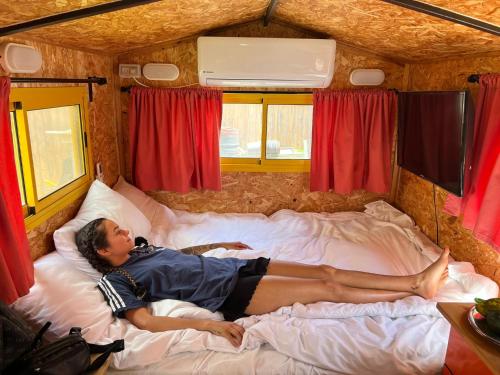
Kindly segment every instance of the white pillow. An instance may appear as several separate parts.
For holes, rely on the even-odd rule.
[[[150,238],[147,238],[150,244],[158,246],[168,246],[168,234],[177,223],[177,218],[175,213],[169,208],[150,197],[134,186],[128,183],[120,176],[113,189],[129,200],[151,221],[152,231]]]
[[[400,226],[403,228],[411,228],[415,227],[415,223],[409,216],[392,206],[388,203],[382,200],[372,202],[365,205],[364,213],[368,214],[380,220],[389,222]]]
[[[92,184],[82,205],[76,217],[54,232],[54,240],[56,251],[69,261],[79,270],[90,276],[93,280],[97,281],[102,275],[89,264],[86,258],[83,257],[78,250],[75,241],[75,236],[78,230],[91,221],[101,217],[113,220],[121,227],[129,230],[131,239],[140,236],[149,239],[151,228],[151,223],[132,203],[100,181],[96,180]]]
[[[117,192],[123,196],[135,205],[144,215],[151,223],[153,223],[158,210],[163,206],[152,198],[147,195],[142,191],[130,184],[125,181],[122,176],[119,176],[118,180],[114,186],[113,185],[113,190]]]
[[[33,324],[40,327],[48,321],[53,322],[49,328],[47,338],[52,339],[63,336],[68,334],[71,327],[81,327],[83,336],[88,341],[92,343],[97,342],[105,334],[108,327],[114,320],[112,313],[101,293],[97,290],[95,282],[86,275],[77,270],[55,251],[34,261],[35,275],[35,283],[31,288],[29,294],[18,299],[12,306],[16,310],[26,317]]]

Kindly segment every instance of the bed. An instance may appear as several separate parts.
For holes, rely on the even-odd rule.
[[[105,343],[124,337],[126,349],[114,355],[109,373],[132,374],[365,374],[430,374],[439,372],[444,362],[450,326],[436,309],[436,301],[472,301],[474,297],[489,298],[498,296],[498,285],[475,271],[470,263],[450,261],[449,279],[432,302],[413,295],[393,303],[341,304],[323,302],[307,305],[295,304],[264,315],[247,317],[237,321],[246,328],[242,346],[234,349],[224,338],[191,329],[187,330],[156,333],[140,330],[125,320],[112,318],[110,309],[95,286],[100,275],[79,255],[74,244],[74,232],[88,221],[101,216],[110,218],[132,231],[132,235],[146,237],[150,243],[176,249],[205,243],[239,241],[249,244],[254,250],[241,251],[220,249],[209,251],[205,256],[251,258],[262,256],[311,264],[329,264],[340,268],[394,275],[404,275],[419,272],[439,256],[441,250],[422,234],[409,217],[383,201],[367,204],[365,212],[302,213],[282,209],[269,217],[259,214],[239,214],[193,213],[172,210],[156,202],[120,178],[113,190],[98,181],[94,182],[77,216],[53,234],[57,251],[43,257],[35,262],[35,284],[27,295],[13,305],[35,324],[41,325],[47,320],[54,321],[49,334],[55,337],[65,335],[71,326],[80,326],[88,342]],[[184,302],[167,300],[150,304],[154,314],[182,317],[222,319],[221,315]]]

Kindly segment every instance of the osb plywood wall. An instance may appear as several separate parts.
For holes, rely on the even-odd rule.
[[[364,204],[387,196],[359,191],[347,196],[343,196],[332,193],[309,193],[309,175],[304,173],[223,173],[221,192],[204,192],[194,191],[184,195],[167,192],[151,192],[154,198],[172,208],[189,210],[197,212],[209,210],[219,212],[258,212],[270,214],[284,207],[300,211],[328,211],[361,210]],[[197,69],[196,38],[170,45],[159,46],[117,56],[117,63],[136,63],[141,65],[151,62],[177,64],[180,70],[180,77],[174,83],[162,82],[146,82],[155,86],[183,86],[197,83]],[[386,73],[385,88],[400,88],[404,67],[373,54],[366,53],[340,44],[337,48],[334,79],[330,88],[349,88],[348,77],[351,70],[355,68],[382,68]],[[218,31],[215,35],[224,36],[272,37],[310,38],[315,36],[306,32],[271,23],[268,27],[264,27],[260,21]],[[128,98],[128,94],[121,94],[122,125],[121,129],[123,140],[121,146],[123,158],[122,162],[126,177],[130,180],[130,172],[128,146],[128,128],[126,115]],[[133,84],[131,80],[121,79],[120,84],[125,85]]]
[[[106,77],[108,81],[107,85],[100,86],[94,85],[94,101],[89,104],[89,118],[90,132],[89,136],[94,163],[101,162],[105,173],[105,182],[109,185],[115,182],[119,173],[118,149],[116,138],[115,97],[113,87],[112,58],[108,57],[50,45],[38,42],[0,38],[0,43],[4,41],[13,41],[33,45],[41,52],[43,60],[43,66],[41,71],[31,76],[44,77],[71,78],[86,78],[90,76]],[[36,258],[54,249],[52,237],[54,231],[72,218],[76,213],[83,199],[80,199],[58,213],[43,224],[29,231],[28,235],[33,259]],[[13,87],[30,86],[43,86],[40,84],[12,84]],[[4,71],[0,71],[1,75],[6,75]]]
[[[223,212],[261,213],[269,215],[281,209],[291,209],[301,212],[309,212],[362,211],[366,203],[380,199],[380,195],[362,191],[357,191],[349,195],[342,195],[331,193],[309,192],[309,174],[303,173],[253,173],[237,172],[235,173],[223,173],[222,180],[222,191],[218,192],[210,191],[193,192],[188,194],[155,191],[149,193],[153,198],[172,208],[186,210],[194,212],[205,212],[210,211]]]
[[[478,272],[488,276],[500,284],[500,254],[483,242],[475,239],[470,231],[463,228],[461,224],[461,220],[447,214],[442,210],[448,192],[436,186],[437,219],[439,226],[439,245],[443,247],[448,246],[454,258],[461,261],[468,261],[474,264]],[[469,88],[475,99],[479,85],[467,83],[467,76],[473,73],[500,72],[500,55],[497,57],[482,57],[448,60],[438,63],[410,65],[410,74],[409,89],[421,91],[428,90],[452,90]],[[432,184],[409,172],[401,170],[398,192],[396,198],[396,205],[415,219],[416,222],[429,237],[436,242],[436,225]]]

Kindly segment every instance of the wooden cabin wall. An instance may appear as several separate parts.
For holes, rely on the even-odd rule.
[[[194,212],[210,211],[221,212],[257,212],[267,214],[286,208],[301,211],[326,211],[363,210],[363,204],[389,196],[361,191],[356,191],[349,195],[341,195],[333,193],[309,192],[309,173],[270,173],[222,172],[222,192],[206,191],[193,191],[187,194],[180,194],[163,191],[150,192],[155,199],[172,208],[188,210]],[[198,82],[196,38],[191,38],[173,44],[159,45],[118,55],[116,63],[135,63],[143,65],[150,62],[159,63],[174,63],[180,68],[180,76],[174,83],[168,83],[159,81],[151,82],[144,79],[142,81],[152,86],[173,87],[196,84]],[[404,66],[377,55],[341,44],[337,44],[334,78],[330,88],[335,89],[352,88],[348,81],[350,71],[355,68],[382,68],[386,74],[385,88],[401,88]],[[219,36],[260,37],[307,38],[319,37],[318,35],[300,29],[296,29],[273,23],[266,27],[259,21],[219,30],[209,34]],[[128,94],[122,93],[120,99],[121,105],[122,141],[120,145],[122,158],[121,162],[125,177],[129,180],[131,175],[128,148],[128,129],[127,112]],[[128,79],[116,79],[123,86],[136,84]],[[118,68],[115,64],[115,75]]]
[[[89,136],[94,163],[102,162],[106,182],[109,186],[115,182],[119,174],[119,160],[116,133],[115,100],[113,80],[113,57],[75,50],[38,42],[8,38],[0,38],[0,42],[10,41],[32,45],[42,54],[43,62],[41,71],[30,75],[24,75],[30,77],[85,78],[92,76],[106,77],[108,81],[107,85],[100,86],[94,85],[94,101],[88,105],[90,132]],[[75,216],[83,200],[80,198],[36,228],[27,231],[32,258],[35,259],[53,250],[54,248],[52,235],[54,231]],[[25,86],[34,87],[36,84],[12,84],[13,88]],[[0,69],[1,76],[7,74]],[[18,73],[11,76],[24,76]],[[43,86],[41,83],[35,86]],[[93,164],[90,168],[94,168]]]
[[[467,78],[470,74],[477,73],[500,72],[500,55],[496,56],[465,57],[429,63],[413,64],[409,66],[409,82],[408,89],[417,91],[470,89],[475,101],[479,87],[478,83],[468,83]],[[436,186],[437,221],[439,226],[439,246],[444,247],[449,247],[452,255],[456,260],[470,262],[475,265],[476,271],[491,278],[500,284],[500,254],[487,244],[475,238],[469,230],[463,228],[461,224],[462,220],[443,212],[443,208],[448,192]],[[412,216],[424,233],[436,242],[436,223],[434,207],[433,187],[431,183],[405,170],[401,170],[395,203],[397,207]]]

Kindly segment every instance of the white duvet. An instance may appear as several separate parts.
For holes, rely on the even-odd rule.
[[[104,342],[124,337],[127,349],[113,356],[112,367],[139,373],[210,373],[223,374],[278,373],[423,374],[438,373],[443,364],[450,327],[436,309],[436,303],[414,296],[393,303],[351,304],[319,303],[284,307],[272,313],[238,320],[246,329],[241,348],[234,348],[226,339],[204,332],[189,330],[155,333],[139,330],[125,320],[116,319],[109,327]],[[173,248],[178,248],[214,242],[242,241],[256,250],[234,251],[219,249],[208,252],[205,256],[250,258],[264,256],[276,259],[314,264],[328,264],[341,268],[395,275],[404,275],[419,272],[436,259],[440,252],[414,225],[410,218],[381,201],[367,206],[366,213],[351,212],[330,214],[304,213],[282,210],[269,217],[258,214],[194,214],[166,209],[157,213],[153,226],[152,243]],[[450,278],[435,300],[445,301],[472,301],[473,297],[492,298],[498,295],[498,286],[486,277],[476,274],[470,264],[451,261],[449,269]],[[189,304],[175,301],[160,301],[152,304],[153,314],[160,315],[221,319],[219,312],[214,314]]]

